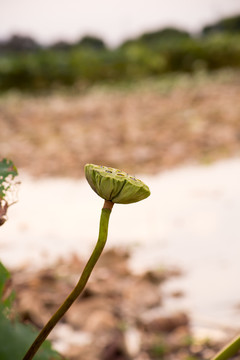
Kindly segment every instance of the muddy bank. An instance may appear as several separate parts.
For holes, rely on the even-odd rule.
[[[22,169],[35,176],[59,176],[78,177],[83,175],[83,167],[85,163],[97,163],[119,168],[132,173],[143,173],[154,174],[164,169],[169,169],[181,164],[198,163],[208,163],[218,159],[227,158],[240,153],[240,96],[239,75],[237,72],[234,76],[221,80],[217,77],[201,79],[186,76],[174,86],[168,84],[152,87],[140,85],[138,91],[103,91],[96,89],[82,95],[53,94],[48,96],[31,97],[11,94],[0,98],[0,129],[1,157],[9,157]]]
[[[222,343],[205,339],[195,339],[191,331],[191,320],[188,314],[183,312],[167,312],[164,308],[165,299],[162,290],[162,285],[171,278],[181,276],[180,272],[173,269],[169,271],[165,270],[147,271],[137,275],[129,269],[128,262],[130,254],[123,250],[112,250],[105,251],[97,265],[83,294],[69,310],[50,336],[56,348],[71,360],[113,360],[120,359],[124,360],[137,359],[147,360],[160,359],[166,360],[175,359],[179,360],[188,358],[197,359],[208,359],[215,353]],[[55,311],[74,286],[84,265],[83,261],[74,255],[68,262],[60,260],[50,267],[37,272],[19,271],[13,273],[13,286],[16,291],[15,309],[23,322],[34,324],[39,330]],[[172,293],[173,298],[185,295]]]

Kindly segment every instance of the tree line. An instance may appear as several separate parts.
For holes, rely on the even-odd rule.
[[[131,82],[145,78],[156,78],[166,73],[177,72],[193,72],[201,70],[210,71],[223,68],[240,68],[240,15],[224,19],[203,28],[201,32],[195,36],[183,30],[174,28],[168,28],[146,33],[136,38],[127,40],[114,49],[109,49],[101,38],[86,36],[74,43],[69,43],[61,41],[46,47],[39,44],[32,38],[15,35],[4,42],[0,42],[0,91],[15,89],[23,91],[39,91],[68,86],[77,86],[84,89],[89,86],[101,83],[110,83]]]

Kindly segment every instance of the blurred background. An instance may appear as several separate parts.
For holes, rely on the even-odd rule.
[[[239,65],[240,61],[239,18],[240,5],[238,1],[210,1],[194,2],[183,1],[163,3],[158,1],[125,3],[105,1],[97,4],[72,1],[58,3],[53,2],[1,1],[0,26],[0,55],[1,155],[13,158],[18,166],[34,175],[81,176],[83,165],[88,162],[103,163],[137,173],[141,172],[156,173],[163,168],[196,161],[205,162],[236,154],[239,148]]]
[[[76,280],[79,269],[91,250],[97,235],[99,214],[102,202],[91,190],[82,175],[85,163],[101,164],[122,169],[138,176],[149,185],[153,195],[142,203],[126,206],[115,206],[112,216],[108,249],[86,296],[89,306],[83,301],[76,305],[91,318],[88,322],[75,318],[74,309],[52,337],[56,348],[71,359],[135,359],[139,360],[156,359],[208,359],[217,347],[218,342],[240,329],[240,298],[234,280],[240,271],[239,261],[240,159],[240,2],[236,0],[170,0],[166,2],[157,0],[139,1],[60,1],[0,0],[0,158],[11,158],[20,171],[19,202],[9,209],[9,220],[1,229],[0,252],[3,263],[13,271],[17,293],[16,308],[23,320],[40,328]],[[57,299],[52,294],[53,287],[60,294]],[[101,340],[94,348],[95,340],[101,334]],[[99,288],[98,281],[104,281],[105,287]],[[37,296],[40,300],[29,310]],[[124,291],[119,293],[117,282]],[[40,308],[43,315],[37,320]],[[43,287],[45,295],[38,295]]]

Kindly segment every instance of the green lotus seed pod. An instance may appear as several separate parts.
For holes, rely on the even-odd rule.
[[[92,164],[85,164],[85,175],[88,182],[93,190],[101,197],[106,200],[113,201],[111,202],[116,203],[127,204],[137,202],[146,198],[150,195],[150,191],[147,185],[146,185],[140,180],[120,170],[104,166],[100,166]]]

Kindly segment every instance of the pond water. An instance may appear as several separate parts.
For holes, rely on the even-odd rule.
[[[205,166],[191,166],[162,173],[154,177],[138,176],[150,186],[152,196],[141,202],[129,205],[115,205],[111,217],[107,247],[120,246],[130,248],[132,254],[131,265],[137,272],[147,268],[180,268],[184,275],[174,278],[166,283],[164,290],[167,300],[166,307],[172,310],[186,310],[191,313],[193,325],[199,332],[203,329],[218,330],[240,330],[240,296],[239,285],[240,263],[239,259],[240,247],[240,159],[234,159]],[[30,269],[44,266],[51,263],[60,256],[66,257],[76,253],[81,257],[87,257],[95,243],[98,232],[98,224],[102,201],[91,189],[85,180],[57,179],[34,180],[23,174],[19,194],[19,202],[9,209],[9,220],[1,229],[0,247],[1,259],[8,268],[26,267]],[[179,290],[184,292],[184,297],[176,298],[169,295]]]

